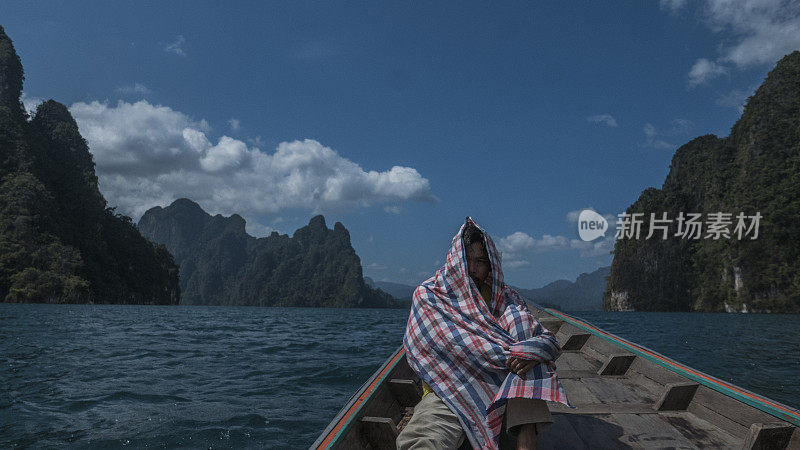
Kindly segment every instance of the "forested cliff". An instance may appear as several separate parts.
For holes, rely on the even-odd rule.
[[[653,238],[619,239],[616,243],[609,281],[604,297],[604,307],[611,310],[722,311],[800,312],[800,52],[796,51],[782,58],[749,100],[742,115],[726,138],[707,135],[699,137],[678,148],[673,158],[669,173],[661,189],[649,188],[627,209],[627,213],[643,213],[643,230],[649,229],[651,212],[659,218],[664,211],[673,219],[680,213],[702,213],[704,218],[712,212],[733,213],[731,231],[737,223],[736,217],[741,211],[748,216],[761,214],[757,239],[752,239],[753,233],[742,239],[735,235],[715,240],[710,238],[690,239],[675,237],[677,222],[670,223],[668,239]]]
[[[397,307],[402,305],[388,294],[364,284],[360,259],[351,245],[349,231],[337,221],[332,230],[327,228],[324,217],[320,215],[311,218],[308,225],[297,230],[292,237],[274,232],[268,237],[256,238],[245,232],[245,220],[236,214],[226,218],[220,215],[211,216],[192,200],[182,198],[165,208],[153,207],[144,214],[138,224],[139,230],[151,240],[166,245],[180,266],[182,295],[182,304],[268,306],[347,307]]]
[[[165,247],[151,243],[140,235],[129,217],[116,214],[99,191],[92,157],[75,121],[65,106],[52,100],[40,104],[33,117],[29,117],[20,100],[24,76],[22,65],[10,39],[0,26],[0,302],[92,303],[173,304],[179,303],[178,268]]]

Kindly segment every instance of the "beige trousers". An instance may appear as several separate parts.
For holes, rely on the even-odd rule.
[[[464,442],[466,436],[457,417],[435,393],[431,392],[424,396],[414,409],[414,414],[397,438],[396,443],[398,450],[419,449],[451,450],[456,449]],[[520,425],[531,423],[536,424],[537,432],[554,422],[545,401],[536,399],[513,398],[508,400],[506,412],[504,419],[504,427],[507,434],[516,434]],[[501,443],[508,442],[501,439]]]

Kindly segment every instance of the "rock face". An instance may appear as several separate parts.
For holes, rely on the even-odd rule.
[[[627,213],[643,213],[642,238],[617,240],[608,286],[604,298],[604,307],[611,310],[628,309],[652,311],[707,311],[800,312],[800,52],[796,51],[784,57],[768,75],[764,82],[748,101],[744,112],[726,139],[710,135],[698,137],[677,149],[668,175],[661,189],[649,188],[627,209]],[[693,240],[676,238],[678,212],[702,214],[702,220],[707,222],[709,213],[732,213],[731,238],[710,239],[704,226],[701,239]],[[761,214],[758,236],[752,240],[753,232],[740,240],[733,232],[740,212],[748,216]],[[654,238],[644,239],[650,224],[650,212],[660,218],[664,211],[671,220],[668,239]]]
[[[29,118],[20,101],[23,78],[22,66],[10,39],[0,26],[0,178],[0,302],[174,304],[179,303],[178,270],[166,248],[151,243],[139,234],[129,217],[116,214],[99,191],[92,156],[66,106],[52,100],[40,104],[34,116]]]
[[[155,207],[147,211],[139,221],[138,228],[148,239],[164,244],[179,264],[183,304],[212,305],[339,307],[400,307],[394,298],[380,290],[369,287],[364,282],[360,260],[351,245],[349,231],[338,221],[332,230],[327,228],[324,217],[320,215],[311,218],[308,225],[297,230],[292,237],[274,232],[268,237],[256,238],[245,233],[245,220],[236,214],[226,218],[220,215],[211,216],[196,203],[183,197],[165,208]]]

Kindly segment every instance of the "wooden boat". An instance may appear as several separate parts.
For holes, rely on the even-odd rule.
[[[560,379],[575,410],[553,402],[549,404],[554,423],[539,438],[539,448],[577,449],[590,448],[701,448],[800,449],[800,411],[693,369],[648,349],[607,332],[579,319],[554,309],[531,307],[531,311],[546,328],[555,332],[563,351],[556,362]],[[402,346],[361,387],[311,446],[316,449],[395,449],[395,438],[413,413],[413,407],[421,398],[420,380],[408,366]]]

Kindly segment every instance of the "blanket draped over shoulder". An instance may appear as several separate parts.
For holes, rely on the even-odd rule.
[[[476,448],[497,449],[507,398],[530,398],[562,403],[571,407],[556,374],[554,361],[560,355],[560,347],[553,334],[537,321],[517,292],[504,284],[500,256],[490,236],[481,228],[491,264],[492,296],[487,305],[474,281],[468,275],[467,260],[461,236],[467,224],[478,225],[469,217],[454,238],[444,266],[414,291],[412,307],[403,341],[409,365],[457,415],[472,446]],[[540,362],[521,377],[505,368],[507,359],[511,356]]]

